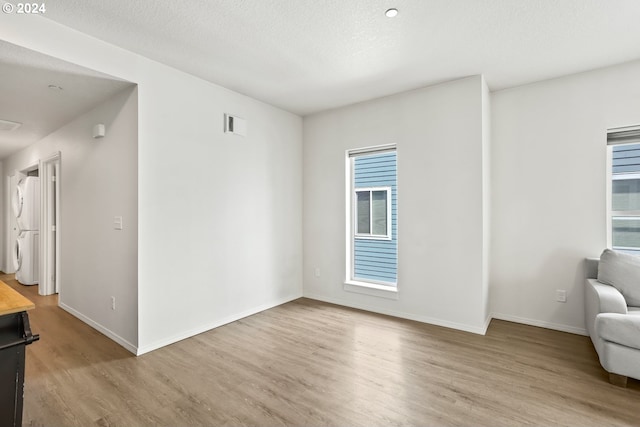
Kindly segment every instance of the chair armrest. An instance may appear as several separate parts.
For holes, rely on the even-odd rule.
[[[626,301],[621,293],[617,289],[612,286],[599,282],[595,279],[587,279],[586,292],[586,297],[588,302],[596,302],[597,313],[612,313],[627,314],[628,311]]]
[[[640,316],[634,315],[611,313],[603,313],[596,316],[595,327],[596,332],[602,339],[636,349],[640,349]]]
[[[627,307],[625,299],[619,291],[613,287],[599,282],[595,279],[587,279],[585,282],[585,322],[586,328],[589,334],[595,342],[597,336],[595,332],[595,324],[596,316],[601,313],[612,313],[627,314]]]

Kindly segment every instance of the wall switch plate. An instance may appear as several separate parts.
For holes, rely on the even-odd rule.
[[[122,230],[123,228],[123,221],[122,216],[115,216],[114,219],[114,229],[118,230]]]
[[[559,302],[566,303],[567,299],[566,294],[566,290],[557,290],[556,293],[556,301]]]
[[[113,296],[109,299],[111,299],[111,310],[114,310],[114,312],[116,308],[115,305],[115,297]]]
[[[320,277],[320,269],[321,268],[317,267],[315,269],[315,277],[318,278]]]

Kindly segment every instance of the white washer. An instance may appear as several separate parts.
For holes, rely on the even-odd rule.
[[[40,220],[40,183],[38,177],[28,176],[20,180],[13,195],[12,204],[15,217],[16,217],[19,230],[39,230]]]
[[[21,231],[16,242],[13,255],[16,271],[15,276],[17,281],[24,285],[35,285],[39,283],[39,231]]]

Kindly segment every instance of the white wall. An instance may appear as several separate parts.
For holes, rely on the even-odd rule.
[[[76,32],[44,18],[0,14],[0,39],[138,83],[138,352],[141,353],[301,295],[301,281],[306,296],[483,333],[489,289],[492,310],[498,317],[582,333],[582,258],[598,254],[606,244],[605,203],[605,129],[640,122],[640,66],[637,62],[492,93],[490,108],[486,87],[478,76],[314,115],[305,119],[303,154],[301,118]],[[398,143],[400,240],[399,245],[399,299],[395,301],[343,291],[345,252],[344,150],[391,142]],[[249,136],[242,138],[222,134],[222,115],[227,112],[249,119]],[[302,259],[302,167],[304,163],[304,263]],[[568,289],[568,303],[555,303],[555,289]],[[314,278],[314,267],[321,268],[321,278]],[[490,262],[490,288],[485,277]],[[491,111],[490,138],[487,109]]]
[[[140,237],[147,243],[140,247],[140,308],[142,352],[302,296],[302,121],[299,117],[167,68],[159,66],[146,76],[147,85],[140,90],[146,101],[140,114],[149,115],[147,133],[154,136],[140,151]],[[248,129],[246,138],[222,133],[224,112],[247,119]]]
[[[9,257],[6,254],[5,249],[7,246],[6,238],[9,233],[9,215],[5,215],[4,208],[7,202],[7,195],[8,183],[4,180],[5,174],[5,170],[2,161],[0,161],[0,186],[0,224],[3,224],[0,227],[0,269],[4,272],[13,272],[12,266],[8,265],[7,262]]]
[[[5,171],[2,161],[0,161],[0,186],[0,224],[3,224],[0,227],[0,268],[4,273],[13,272],[12,266],[7,263],[9,257],[7,255],[5,251],[7,244],[6,240],[9,233],[9,215],[6,216],[4,207],[8,201],[4,198],[7,198],[8,183],[4,181]]]
[[[60,199],[60,221],[58,233],[60,240],[60,305],[92,325],[134,352],[138,342],[137,315],[137,89],[134,87],[123,91],[49,135],[40,141],[4,160],[5,171],[19,171],[31,166],[59,151],[61,156]],[[99,140],[92,139],[92,127],[97,123],[105,123],[107,136]],[[123,217],[124,227],[122,231],[113,230],[113,218],[116,214]],[[116,297],[116,312],[110,309],[110,296]],[[5,185],[9,177],[4,177]]]
[[[492,308],[497,317],[579,333],[585,333],[583,307],[583,258],[599,255],[606,245],[606,128],[640,123],[640,61],[626,64],[501,91],[492,94],[492,236],[491,291]],[[567,289],[567,304],[555,302],[556,289]]]
[[[299,117],[100,41],[40,17],[24,19],[16,15],[2,15],[0,19],[0,39],[118,77],[138,84],[138,226],[138,353],[142,353],[302,295],[302,121]],[[224,112],[235,114],[248,120],[248,134],[245,138],[222,134]]]
[[[483,193],[483,154],[488,137],[483,132],[483,100],[486,96],[486,88],[480,75],[304,117],[304,296],[480,333],[484,333],[487,317],[483,264],[485,243],[484,222],[486,200]],[[398,161],[398,300],[359,294],[342,290],[345,279],[345,150],[396,142]],[[315,267],[320,268],[320,278],[315,277]]]

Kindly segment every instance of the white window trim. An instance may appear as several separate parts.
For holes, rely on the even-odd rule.
[[[635,219],[636,221],[640,215],[640,211],[636,210],[632,211],[611,211],[611,215],[612,219],[627,220]]]
[[[611,180],[623,180],[640,179],[640,173],[619,173],[613,174],[612,172],[611,176]]]
[[[352,201],[355,195],[353,158],[361,155],[372,154],[379,154],[386,152],[397,151],[396,144],[387,144],[374,147],[367,147],[358,149],[346,150],[345,161],[345,222],[346,226],[345,235],[345,247],[346,253],[344,290],[346,291],[397,300],[398,298],[398,282],[383,285],[368,281],[355,280],[353,277],[354,257],[354,216],[355,209]],[[393,196],[390,192],[390,202]],[[392,225],[392,220],[387,223]],[[392,205],[389,202],[388,208]]]
[[[378,297],[396,300],[398,299],[398,290],[397,285],[393,284],[383,285],[370,282],[365,282],[354,280],[347,280],[344,284],[344,290],[350,292],[368,295]]]
[[[616,250],[629,251],[636,251],[636,252],[640,251],[640,248],[629,247],[619,246],[615,246],[612,248]]]
[[[606,224],[606,242],[607,248],[612,249],[613,234],[612,211],[612,202],[613,198],[612,191],[613,169],[612,165],[613,159],[613,146],[607,144],[606,157],[606,186],[605,184],[606,192],[605,198]]]
[[[354,238],[366,240],[392,240],[392,220],[391,216],[392,212],[392,187],[386,186],[388,187],[360,187],[354,188],[352,196],[353,209],[354,213],[353,219]],[[373,226],[373,200],[372,193],[375,191],[386,191],[386,207],[387,229],[385,235],[369,234],[357,233],[357,224],[358,218],[357,203],[354,203],[357,199],[356,193],[367,191],[370,193],[369,215],[369,229],[372,230]]]
[[[633,144],[634,142],[614,144],[607,144],[606,161],[606,208],[606,221],[607,225],[606,236],[606,240],[607,248],[614,249],[613,242],[613,219],[638,219],[640,216],[640,211],[612,211],[612,204],[613,198],[612,189],[612,184],[614,180],[623,180],[640,179],[640,173],[613,173],[613,147],[617,145]],[[640,125],[622,128],[608,129],[607,134],[629,130],[635,130],[640,129]],[[636,248],[635,250],[640,250],[640,248]],[[619,249],[622,247],[615,247]]]

